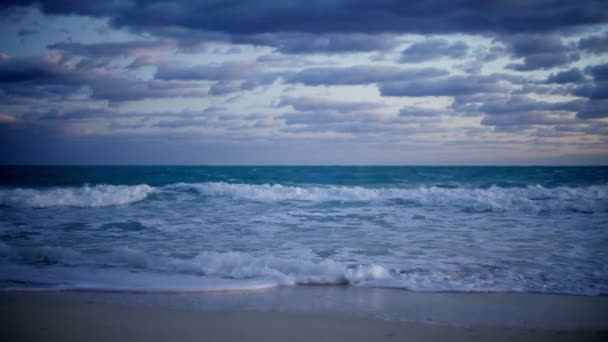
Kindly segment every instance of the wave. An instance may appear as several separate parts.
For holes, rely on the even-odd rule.
[[[313,285],[320,286],[355,286],[393,288],[415,291],[492,292],[529,292],[586,295],[599,295],[608,293],[608,283],[596,280],[590,283],[583,273],[580,277],[572,276],[549,275],[542,269],[525,271],[486,269],[473,272],[437,265],[431,269],[391,269],[379,264],[351,264],[325,258],[312,258],[284,257],[269,255],[255,255],[239,252],[204,252],[190,258],[181,258],[164,255],[154,255],[128,248],[116,248],[100,254],[88,254],[61,247],[28,248],[8,246],[0,243],[0,289],[19,289],[28,288],[150,292],[215,291],[248,290],[272,287]]]
[[[143,200],[154,191],[153,187],[144,184],[135,186],[119,185],[101,185],[78,187],[61,188],[39,189],[6,189],[0,190],[0,206],[21,207],[44,208],[66,206],[75,207],[100,207],[118,205],[123,205]]]
[[[82,288],[99,289],[164,290],[184,289],[205,291],[250,289],[255,288],[278,286],[309,285],[355,285],[379,279],[387,279],[391,277],[390,272],[383,267],[375,264],[350,266],[330,259],[316,260],[293,258],[282,258],[271,256],[255,256],[239,252],[203,252],[190,259],[150,254],[129,248],[116,248],[104,254],[86,254],[67,248],[46,246],[41,248],[17,248],[0,243],[0,276],[0,280],[21,283],[45,284],[66,289],[77,289]],[[121,274],[136,270],[141,276],[114,277],[108,278],[108,274],[114,273]],[[144,283],[143,279],[156,279],[156,283]]]
[[[209,198],[225,197],[235,200],[266,202],[297,201],[306,202],[371,202],[394,201],[418,205],[436,207],[454,207],[473,212],[496,211],[517,211],[538,212],[562,210],[586,213],[608,212],[608,185],[596,185],[584,187],[559,187],[549,188],[538,185],[525,187],[504,187],[492,186],[488,188],[448,188],[433,186],[422,186],[414,188],[396,187],[332,186],[309,185],[305,186],[296,186],[276,184],[242,184],[218,182],[178,183],[155,188],[146,184],[129,186],[125,185],[101,185],[78,187],[39,189],[0,189],[0,206],[44,208],[65,206],[78,207],[99,207],[128,204],[144,200],[152,193],[191,192]],[[160,200],[179,200],[179,197],[167,197]]]
[[[524,187],[505,188],[494,186],[485,189],[477,188],[443,188],[434,186],[413,188],[347,186],[307,186],[307,187],[264,184],[260,185],[246,184],[236,184],[220,182],[209,182],[207,183],[180,183],[166,186],[167,189],[189,189],[194,190],[206,196],[226,196],[236,199],[271,202],[284,201],[374,201],[397,200],[411,202],[421,205],[434,206],[457,206],[475,211],[498,211],[521,210],[537,212],[551,210],[567,210],[583,212],[602,212],[608,210],[608,185],[597,185],[585,187],[564,187],[546,188],[539,185]]]

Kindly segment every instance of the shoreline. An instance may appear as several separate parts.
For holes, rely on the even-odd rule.
[[[0,339],[15,341],[46,340],[51,341],[102,340],[119,340],[132,339],[136,341],[165,340],[215,340],[280,341],[288,339],[297,341],[324,340],[372,341],[393,340],[431,341],[436,340],[471,341],[481,340],[566,341],[586,340],[593,341],[608,340],[608,297],[585,297],[546,295],[411,293],[396,290],[342,289],[313,288],[309,289],[265,290],[228,293],[184,294],[128,294],[81,292],[29,292],[9,291],[0,293],[0,316],[3,322],[0,329]]]

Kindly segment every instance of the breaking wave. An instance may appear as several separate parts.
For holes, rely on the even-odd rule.
[[[101,185],[78,187],[61,188],[39,189],[6,189],[0,190],[0,205],[14,207],[25,207],[42,208],[66,206],[75,207],[100,207],[116,205],[123,205],[143,200],[155,189],[145,184],[132,186],[122,185]]]
[[[281,258],[273,256],[255,256],[239,252],[203,252],[190,259],[154,255],[128,248],[117,248],[102,254],[85,254],[66,248],[56,247],[28,248],[16,248],[0,243],[0,273],[12,274],[16,282],[37,284],[52,283],[61,284],[63,288],[106,288],[110,286],[133,290],[175,290],[174,280],[191,279],[190,290],[223,290],[255,288],[271,286],[314,285],[356,285],[380,279],[389,279],[392,275],[383,267],[375,264],[351,266],[329,259],[316,260]],[[142,278],[130,283],[124,279],[106,279],[103,274],[98,277],[92,270],[99,270],[100,266],[105,270],[101,273],[134,273],[127,271],[134,270],[145,279],[156,279],[159,283],[144,284]],[[86,286],[80,282],[86,279]],[[223,283],[227,288],[217,286]],[[133,278],[133,274],[126,277]]]
[[[523,273],[513,272],[498,272],[494,269],[467,272],[465,266],[462,270],[454,269],[390,269],[378,264],[352,265],[330,259],[290,258],[268,255],[255,255],[239,252],[203,252],[191,258],[181,258],[151,254],[128,248],[117,248],[101,254],[88,254],[61,247],[21,248],[0,244],[0,274],[4,275],[0,288],[5,290],[42,289],[122,291],[147,292],[218,291],[247,290],[281,286],[315,285],[328,286],[332,285],[395,288],[417,291],[498,292],[529,292],[586,295],[608,294],[608,283],[590,284],[583,278],[574,278],[567,282],[561,282],[539,271]]]
[[[546,188],[539,185],[524,187],[505,188],[494,186],[487,188],[445,188],[432,186],[414,188],[343,186],[306,186],[308,187],[262,184],[264,185],[236,184],[217,182],[208,183],[182,183],[166,186],[172,189],[192,189],[206,196],[226,196],[236,199],[271,202],[276,201],[372,201],[397,200],[432,206],[458,206],[476,211],[499,211],[522,210],[537,212],[551,210],[568,210],[582,212],[603,212],[608,210],[608,186],[602,185],[575,188],[571,187],[564,187]]]
[[[415,188],[395,187],[333,186],[294,186],[275,184],[241,184],[218,182],[206,183],[178,183],[155,188],[148,185],[101,185],[78,187],[39,189],[0,189],[0,206],[44,208],[68,206],[73,207],[99,207],[128,204],[144,200],[153,192],[161,194],[167,192],[193,192],[204,197],[225,197],[236,200],[267,202],[293,201],[310,202],[327,202],[331,201],[350,202],[371,202],[394,201],[423,206],[454,207],[473,212],[496,211],[517,211],[538,212],[562,210],[586,213],[608,212],[608,185],[596,185],[584,187],[561,187],[547,188],[539,185],[509,188],[494,186],[487,188],[450,188],[431,186],[423,186]],[[171,197],[159,200],[179,200],[179,198]]]

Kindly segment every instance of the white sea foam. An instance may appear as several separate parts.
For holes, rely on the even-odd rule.
[[[608,210],[608,185],[599,185],[573,188],[569,187],[546,188],[540,185],[524,187],[505,188],[494,186],[485,189],[477,188],[455,188],[427,187],[407,188],[385,187],[337,186],[286,186],[278,184],[271,185],[235,184],[219,182],[180,184],[168,185],[168,189],[193,189],[206,196],[226,196],[236,199],[271,202],[276,201],[370,201],[399,200],[413,202],[421,205],[436,206],[454,206],[479,211],[499,211],[522,210],[528,211],[567,210],[586,212],[602,212]]]
[[[251,286],[251,280],[256,280],[256,286],[304,285],[355,285],[378,279],[387,279],[391,277],[389,271],[378,265],[360,265],[350,267],[334,260],[289,259],[270,256],[255,256],[238,252],[204,252],[190,259],[153,255],[128,248],[116,248],[104,254],[85,254],[65,248],[55,247],[31,248],[16,248],[0,243],[0,260],[4,259],[0,268],[18,264],[37,265],[41,263],[60,268],[68,266],[76,271],[79,267],[85,270],[99,267],[122,270],[137,269],[144,271],[161,273],[171,277],[197,276],[201,285],[212,279],[217,286],[217,279],[233,279],[231,286],[241,289],[234,282],[238,280],[243,281],[247,287]],[[65,279],[64,283],[70,283],[74,279]],[[159,288],[160,284],[155,284],[155,288]],[[17,275],[12,271],[12,276]],[[60,281],[61,277],[55,279]]]
[[[555,210],[566,210],[584,212],[603,212],[608,210],[608,185],[597,185],[585,187],[562,187],[548,188],[538,185],[534,186],[506,188],[494,186],[487,188],[458,188],[424,187],[408,188],[386,187],[338,186],[291,186],[276,184],[239,184],[218,182],[206,183],[179,183],[157,188],[146,185],[101,185],[78,187],[39,189],[0,189],[0,205],[15,207],[28,207],[41,208],[66,206],[77,207],[98,207],[128,204],[146,199],[151,192],[158,191],[193,190],[207,197],[229,197],[233,199],[268,202],[287,201],[307,201],[312,202],[335,201],[364,201],[368,202],[392,200],[399,200],[427,206],[453,206],[474,211],[528,211],[537,212]]]
[[[547,279],[540,273],[532,272],[525,274],[514,272],[499,273],[485,272],[464,272],[453,269],[430,269],[404,273],[375,264],[348,265],[331,259],[287,258],[268,255],[256,256],[239,252],[204,252],[192,258],[179,258],[150,254],[128,248],[116,248],[102,254],[85,254],[65,248],[52,247],[36,248],[20,248],[0,243],[0,288],[11,289],[29,283],[33,286],[56,289],[70,289],[159,292],[248,290],[280,286],[315,285],[341,285],[396,288],[418,291],[501,292],[539,292],[587,295],[607,294],[608,290],[605,283],[595,287],[573,279],[559,284]],[[41,261],[46,266],[40,268]]]
[[[123,185],[101,185],[78,187],[55,188],[43,189],[6,189],[0,190],[0,205],[15,207],[26,207],[41,208],[67,206],[74,207],[99,207],[117,205],[124,205],[145,199],[150,193],[154,191],[154,188],[144,184],[131,186]]]

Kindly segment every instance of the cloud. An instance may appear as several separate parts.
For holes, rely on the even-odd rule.
[[[142,80],[119,70],[94,66],[79,63],[77,59],[59,52],[52,52],[39,57],[0,57],[0,89],[5,96],[28,99],[32,101],[43,99],[50,100],[54,98],[65,99],[78,94],[83,89],[89,89],[91,99],[106,100],[114,103],[152,98],[173,97],[202,97],[207,96],[207,89],[191,83],[187,82],[156,80]]]
[[[586,68],[586,72],[590,74],[594,79],[599,81],[608,80],[608,63],[605,64],[597,65]]]
[[[283,127],[280,131],[292,133],[306,133],[317,132],[326,133],[330,132],[344,134],[353,137],[357,137],[374,135],[379,136],[398,136],[405,133],[412,134],[421,134],[440,131],[442,129],[434,125],[441,119],[437,112],[428,108],[406,107],[397,115],[381,109],[389,108],[385,105],[367,102],[341,101],[325,98],[301,97],[299,98],[285,98],[278,106],[292,106],[295,111],[282,114],[275,119],[284,121],[287,127]]]
[[[142,56],[137,56],[133,61],[128,67],[128,68],[132,69],[149,66],[155,66],[161,63],[161,60],[155,55],[140,55]]]
[[[405,117],[430,117],[442,115],[449,112],[446,110],[435,109],[410,106],[400,108],[399,115]]]
[[[48,49],[55,50],[67,56],[77,56],[82,58],[79,62],[79,66],[92,68],[108,66],[118,58],[132,58],[133,60],[127,68],[134,69],[146,66],[156,65],[160,63],[159,55],[164,52],[172,51],[176,51],[176,43],[168,40],[163,40],[143,41],[111,42],[85,44],[73,42],[63,42],[51,44],[47,46]]]
[[[322,111],[299,111],[282,114],[279,118],[284,119],[288,125],[301,124],[315,124],[313,125],[332,123],[359,122],[377,122],[385,119],[386,115],[380,112],[370,111],[344,112],[332,110],[326,110]]]
[[[577,117],[581,119],[597,119],[604,118],[608,117],[608,99],[603,98],[605,99],[587,101],[581,109],[577,114]]]
[[[331,33],[523,33],[548,31],[605,22],[607,10],[602,1],[588,1],[582,5],[566,0],[554,0],[519,2],[508,1],[488,3],[482,2],[449,2],[433,0],[424,3],[393,1],[368,2],[359,0],[349,1],[294,1],[270,0],[252,5],[247,1],[219,2],[215,0],[170,2],[125,2],[121,1],[99,2],[72,2],[48,0],[12,1],[4,1],[2,7],[33,5],[50,14],[75,14],[108,18],[114,27],[127,27],[136,31],[150,31],[172,28],[233,34],[254,34],[280,32]]]
[[[232,43],[257,45],[274,47],[276,52],[287,54],[311,54],[320,53],[327,54],[338,53],[359,52],[382,51],[390,50],[398,44],[397,40],[393,35],[383,34],[376,35],[357,33],[344,34],[338,33],[320,34],[285,32],[277,33],[265,33],[253,35],[247,35],[231,36]]]
[[[498,84],[500,77],[496,76],[455,76],[439,78],[425,79],[417,79],[402,81],[385,82],[380,84],[379,90],[382,96],[424,97],[425,96],[458,96],[475,94],[480,93],[495,93],[505,91],[504,87]]]
[[[567,124],[572,123],[572,119],[567,117],[563,117],[552,115],[546,113],[530,112],[521,113],[512,113],[508,115],[494,116],[487,116],[482,119],[481,124],[487,126],[493,126],[497,127],[506,126],[515,126],[523,129],[533,125],[546,125]]]
[[[343,113],[336,111],[304,111],[286,113],[276,118],[284,120],[287,127],[280,128],[282,132],[297,133],[312,133],[310,132],[322,133],[333,132],[359,138],[365,136],[374,135],[383,138],[385,143],[388,136],[398,136],[406,133],[410,135],[421,134],[440,131],[443,130],[435,125],[426,125],[429,123],[434,123],[438,121],[436,118],[404,118],[384,113],[372,111],[366,111]]]
[[[39,31],[35,29],[22,28],[17,31],[17,35],[20,39],[21,44],[23,44],[25,41],[27,37],[41,33]]]
[[[435,68],[411,69],[404,69],[395,67],[363,65],[348,67],[330,67],[308,68],[285,76],[286,83],[299,83],[310,86],[329,85],[363,85],[382,82],[433,77],[448,75],[447,71]]]
[[[579,49],[592,53],[597,54],[608,52],[608,34],[604,34],[603,36],[593,36],[581,39],[578,43]]]
[[[577,96],[587,98],[591,100],[608,99],[608,64],[602,64],[585,68],[585,73],[591,76],[594,80],[582,82],[571,90],[571,94]],[[591,114],[581,114],[587,116]]]
[[[87,119],[94,118],[106,118],[114,116],[114,117],[119,116],[107,107],[100,107],[67,104],[55,107],[54,107],[41,111],[27,111],[21,116],[30,121],[34,120],[43,121],[66,121]]]
[[[232,93],[237,92],[243,89],[243,82],[239,81],[233,81],[227,80],[229,81],[220,81],[211,86],[209,90],[209,94],[214,95],[223,95]]]
[[[406,63],[414,63],[437,59],[443,57],[448,57],[456,59],[466,57],[468,50],[468,45],[462,41],[450,42],[444,39],[432,39],[414,43],[406,49],[402,51],[401,57],[400,61]]]
[[[4,113],[0,113],[0,124],[13,123],[17,121],[15,117],[9,114]]]
[[[537,125],[568,125],[581,123],[576,117],[581,118],[579,113],[575,118],[574,114],[583,110],[587,105],[587,101],[583,100],[576,100],[557,102],[540,101],[527,96],[520,95],[508,96],[499,95],[495,96],[483,96],[474,96],[467,98],[457,98],[451,108],[457,112],[470,115],[471,113],[480,114],[484,116],[481,121],[481,125],[500,127],[500,131],[511,130],[522,130]]]
[[[186,66],[164,64],[160,65],[154,77],[158,81],[167,81],[176,82],[180,81],[184,84],[193,87],[197,86],[197,82],[192,81],[217,81],[209,89],[208,95],[223,95],[240,91],[252,90],[257,87],[271,84],[276,80],[284,75],[287,72],[263,72],[257,61],[231,61],[233,62],[202,64],[204,65]]]
[[[342,101],[327,98],[315,97],[283,97],[281,101],[277,106],[280,107],[290,106],[297,111],[336,111],[342,113],[380,109],[387,106],[381,103],[372,102]]]
[[[184,80],[188,81],[199,80],[217,80],[221,81],[238,80],[242,80],[251,77],[257,70],[257,63],[249,61],[239,61],[235,62],[226,62],[219,64],[213,64],[197,65],[189,67],[165,64],[159,66],[154,78],[161,80]]]
[[[505,36],[500,40],[507,46],[507,52],[511,54],[512,58],[523,58],[523,63],[511,64],[506,67],[517,71],[527,71],[541,69],[550,69],[554,67],[570,63],[580,59],[580,55],[575,46],[564,44],[560,38],[554,35],[541,35],[537,34],[531,35],[518,35]]]
[[[584,76],[582,72],[577,68],[573,68],[568,70],[559,72],[557,73],[553,73],[547,78],[546,83],[556,83],[560,84],[573,83],[578,83],[584,81]]]
[[[329,151],[321,141],[351,140],[351,144],[420,142],[417,135],[429,133],[429,144],[451,144],[456,141],[477,148],[492,138],[503,139],[508,133],[525,151],[534,139],[568,137],[560,142],[572,152],[581,140],[596,141],[608,128],[600,125],[606,119],[608,92],[608,65],[594,65],[606,52],[608,8],[598,1],[582,2],[551,0],[475,2],[337,1],[264,1],[253,4],[245,1],[116,1],[96,3],[36,0],[14,1],[4,1],[0,8],[18,8],[28,15],[12,23],[7,51],[17,57],[0,54],[0,113],[0,125],[18,141],[19,131],[35,141],[35,133],[53,137],[107,135],[119,139],[146,136],[162,148],[162,143],[189,133],[190,139],[205,137],[206,141],[252,141],[263,138],[279,146],[286,141],[312,142]],[[30,33],[17,30],[28,25],[33,17],[41,22],[35,27],[40,31],[28,46],[19,47],[19,37]],[[59,35],[57,25],[69,27],[71,40],[57,43],[44,31],[50,27]],[[181,108],[206,104],[224,104],[225,108],[158,113],[159,108]],[[60,25],[48,14],[74,16]],[[46,47],[51,52],[35,57],[20,57]],[[400,64],[437,61],[430,67]],[[100,25],[108,29],[102,37],[94,32]],[[242,113],[252,107],[261,113]],[[427,155],[428,149],[413,152]]]
[[[72,54],[80,56],[84,56],[94,58],[109,57],[151,55],[159,52],[159,51],[175,49],[177,44],[167,40],[142,41],[112,42],[85,44],[73,42],[61,42],[48,45],[48,49],[60,50]]]
[[[608,81],[597,81],[595,82],[591,82],[578,86],[572,90],[572,94],[577,96],[584,97],[591,99],[608,99]]]
[[[136,79],[108,78],[109,79],[99,79],[87,85],[92,89],[91,99],[106,100],[117,103],[129,101],[134,101],[152,98],[198,97],[203,98],[209,96],[208,89],[199,87],[200,85],[188,82],[172,81],[162,81],[156,80],[144,81]]]
[[[584,101],[578,100],[563,102],[552,102],[538,101],[525,96],[513,96],[507,98],[492,100],[484,102],[478,109],[479,111],[489,115],[509,115],[513,113],[520,113],[538,111],[549,111],[553,112],[562,111],[575,112],[580,109]]]
[[[49,53],[39,57],[18,57],[0,56],[0,83],[25,82],[33,81],[43,83],[51,83],[61,79],[67,82],[75,65],[75,61],[64,55],[53,53]]]

